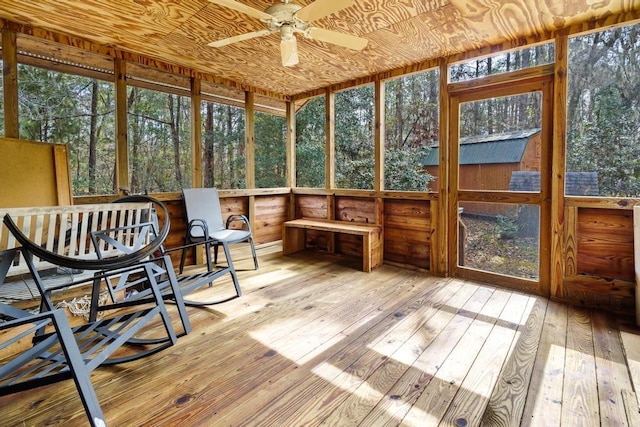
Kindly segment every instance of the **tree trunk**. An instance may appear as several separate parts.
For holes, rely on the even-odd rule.
[[[180,134],[181,104],[179,99],[175,102],[177,96],[169,94],[168,97],[168,101],[170,116],[171,135],[172,139],[173,152],[174,174],[177,184],[180,188],[183,187],[183,180],[180,162]]]
[[[91,114],[90,123],[89,146],[88,173],[88,190],[89,194],[95,194],[96,190],[95,184],[96,172],[96,160],[97,162],[96,154],[97,138],[98,96],[99,86],[97,81],[93,79],[91,88],[92,92],[91,97]]]
[[[487,100],[487,130],[488,134],[494,134],[494,113],[493,108],[495,100],[494,98]],[[490,56],[487,60],[487,76],[491,75],[492,71],[492,59]]]
[[[205,109],[205,136],[204,141],[205,141],[203,153],[204,169],[204,179],[205,187],[215,187],[217,184],[215,179],[216,171],[214,161],[214,116],[213,112],[214,106],[212,102],[207,102]]]
[[[130,172],[131,176],[130,187],[130,191],[135,192],[139,192],[139,179],[138,175],[139,161],[139,127],[138,118],[136,115],[136,121],[127,134],[131,137],[128,142],[130,153],[130,158],[129,162],[131,168]],[[132,111],[132,107],[136,101],[138,90],[135,86],[132,86],[130,90],[127,102],[127,112]]]
[[[236,188],[234,184],[238,181],[236,176],[237,172],[235,165],[234,158],[234,151],[232,135],[233,126],[232,117],[233,112],[231,106],[226,106],[227,119],[226,130],[226,135],[228,139],[226,143],[227,147],[227,161],[229,173],[228,177],[229,179],[228,188]]]
[[[402,82],[402,78],[398,82],[395,96],[396,100],[396,149],[400,149],[403,144],[404,118],[404,98],[403,94],[404,90]]]

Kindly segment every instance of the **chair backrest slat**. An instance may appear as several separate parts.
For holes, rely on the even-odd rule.
[[[126,202],[67,206],[8,208],[0,208],[0,219],[7,213],[13,219],[19,229],[34,243],[52,253],[73,258],[86,259],[97,259],[95,248],[90,242],[90,232],[118,226],[130,226],[141,221],[146,213],[150,212],[151,204],[146,202]],[[3,223],[0,227],[0,250],[12,249],[20,245]],[[28,268],[20,251],[20,257],[11,266],[8,272],[9,276],[24,274],[29,272]],[[49,268],[54,265],[33,256],[34,264],[39,270]],[[105,248],[103,252],[106,256],[117,251],[111,246]],[[117,237],[121,238],[125,235],[120,231]]]

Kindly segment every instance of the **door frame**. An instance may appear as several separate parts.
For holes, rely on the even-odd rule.
[[[551,275],[551,211],[553,119],[553,70],[548,67],[539,67],[532,69],[490,77],[475,85],[468,82],[448,84],[449,104],[449,127],[448,131],[449,153],[446,166],[448,183],[447,198],[447,248],[448,264],[451,276],[477,281],[485,282],[540,295],[549,295]],[[461,190],[459,186],[459,118],[460,104],[485,99],[524,94],[538,91],[542,94],[541,109],[541,186],[540,193],[501,191]],[[540,217],[539,254],[539,272],[537,280],[526,279],[489,272],[458,265],[459,255],[459,240],[458,203],[467,201],[522,204],[539,206]],[[525,76],[514,82],[513,75]]]

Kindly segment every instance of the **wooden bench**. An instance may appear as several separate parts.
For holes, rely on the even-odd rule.
[[[8,213],[21,231],[34,243],[56,254],[80,260],[89,260],[104,259],[125,254],[148,243],[149,234],[140,225],[149,223],[152,219],[149,214],[154,206],[151,202],[127,201],[126,202],[43,207],[0,208],[0,250],[14,249],[17,245],[17,241],[2,222],[4,215]],[[21,254],[12,264],[6,276],[7,280],[0,288],[0,301],[8,304],[33,300],[40,293],[31,277],[27,264]],[[176,279],[182,294],[187,294],[229,273],[232,277],[236,292],[233,296],[218,301],[202,302],[187,301],[192,305],[209,305],[227,301],[240,296],[241,292],[234,270],[229,267],[210,267],[207,271],[186,275],[178,275]],[[84,279],[86,284],[93,276],[94,271],[62,269],[34,255],[33,261],[47,289],[59,289],[72,282],[76,284]],[[170,249],[161,249],[162,254],[169,254],[197,244],[192,244]]]
[[[6,208],[0,208],[0,220],[8,213],[12,219],[24,234],[35,243],[48,250],[57,254],[79,259],[97,259],[96,249],[91,240],[91,233],[101,230],[114,229],[131,226],[145,221],[151,207],[151,203],[141,202],[128,202],[62,206]],[[12,264],[7,274],[7,279],[15,278],[15,282],[0,286],[0,300],[8,302],[32,298],[39,293],[31,280],[22,280],[23,276],[29,276],[29,270],[24,259],[20,256]],[[47,285],[56,287],[67,282],[76,282],[85,275],[88,279],[95,272],[89,271],[60,271],[51,264],[34,256],[34,264],[38,271],[47,276]],[[0,250],[12,249],[19,245],[14,237],[0,221]],[[128,235],[121,235],[126,231],[120,231],[120,235],[112,237],[121,242],[130,241],[133,246],[136,238],[135,231],[130,231]],[[103,258],[121,252],[107,243],[101,249]]]
[[[175,302],[185,335],[192,330],[169,256],[155,256],[169,232],[170,221],[164,221],[159,230],[154,227],[152,207],[160,206],[164,219],[168,217],[165,207],[154,199],[144,196],[130,196],[112,203],[88,205],[21,208],[0,208],[2,223],[0,230],[0,292],[15,287],[20,295],[12,296],[0,295],[0,314],[10,319],[29,318],[29,312],[14,305],[15,300],[23,299],[37,301],[41,313],[52,312],[59,306],[52,297],[54,293],[81,286],[90,285],[81,307],[73,306],[79,310],[68,309],[72,314],[79,315],[68,326],[79,346],[81,357],[88,373],[102,365],[128,362],[154,354],[175,344],[177,336],[164,300],[170,298]],[[37,342],[53,339],[49,331],[41,330],[32,350],[36,351]],[[51,269],[60,274],[63,282],[51,281],[48,273]]]
[[[363,271],[368,272],[382,264],[383,250],[383,243],[382,227],[378,225],[332,220],[303,218],[284,222],[283,227],[283,254],[286,255],[306,249],[306,230],[313,230],[356,235],[362,236],[362,249]]]

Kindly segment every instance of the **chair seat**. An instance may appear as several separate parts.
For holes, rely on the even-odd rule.
[[[225,230],[221,230],[215,231],[209,233],[211,238],[215,240],[225,240],[229,243],[239,242],[247,240],[251,235],[251,231],[245,230],[223,229]]]

